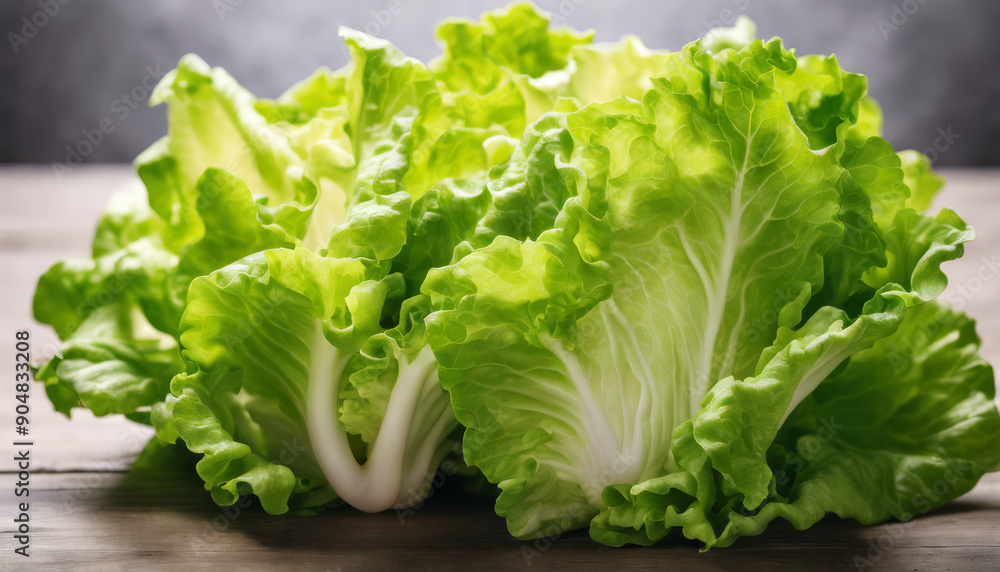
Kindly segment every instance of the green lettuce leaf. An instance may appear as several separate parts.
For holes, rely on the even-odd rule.
[[[83,405],[99,416],[117,413],[130,415],[133,419],[148,422],[150,406],[162,400],[168,389],[170,380],[183,367],[177,341],[151,327],[130,297],[123,296],[94,310],[63,342],[58,354],[36,372],[35,379],[45,384],[46,391],[56,410],[68,416],[72,408]]]
[[[62,341],[57,354],[36,372],[35,379],[45,383],[47,393],[58,411],[68,415],[73,407],[84,405],[98,415],[139,413],[138,419],[148,418],[148,407],[163,398],[170,378],[182,368],[177,341],[154,328],[142,311],[145,301],[165,296],[168,271],[176,264],[177,257],[164,246],[159,233],[164,224],[144,202],[138,189],[128,188],[113,195],[97,229],[93,247],[93,259],[60,261],[39,279],[33,305],[35,320],[53,327]]]

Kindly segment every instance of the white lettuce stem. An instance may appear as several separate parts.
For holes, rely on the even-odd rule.
[[[741,236],[741,225],[745,207],[742,201],[743,188],[753,142],[754,134],[750,133],[747,137],[745,154],[729,195],[729,213],[719,212],[723,225],[722,250],[715,272],[710,272],[700,264],[699,258],[690,248],[682,229],[680,234],[685,250],[690,260],[697,270],[707,295],[708,309],[700,351],[700,359],[696,370],[692,370],[690,401],[690,415],[692,419],[700,410],[700,402],[718,379],[729,374],[723,371],[727,366],[723,363],[721,371],[714,371],[713,364],[718,337],[724,320],[728,297],[728,290]],[[733,333],[739,330],[735,327]]]
[[[325,339],[321,320],[317,324],[312,350],[308,395],[307,424],[314,453],[328,481],[340,498],[357,509],[367,512],[379,512],[394,507],[401,495],[404,457],[413,413],[424,383],[435,370],[437,364],[429,347],[425,347],[411,362],[403,354],[398,355],[399,373],[387,405],[382,424],[367,461],[361,466],[352,454],[347,433],[339,421],[336,404],[343,371],[349,357],[342,354]]]
[[[586,439],[591,464],[590,468],[578,467],[577,470],[589,470],[590,478],[583,481],[589,483],[600,483],[600,487],[589,487],[587,500],[596,506],[602,506],[602,502],[595,491],[610,483],[604,481],[604,475],[616,475],[615,464],[621,461],[621,454],[616,436],[594,395],[587,375],[574,354],[565,350],[561,340],[551,338],[547,335],[541,335],[538,340],[561,361],[580,401],[584,434],[580,436]],[[623,482],[634,482],[627,476],[623,476]]]
[[[660,415],[654,415],[653,402],[660,402],[657,379],[650,368],[648,359],[639,349],[639,341],[633,328],[612,297],[602,303],[600,308],[612,344],[624,349],[625,359],[630,366],[639,384],[640,396],[632,422],[631,434],[626,433],[625,445],[622,451],[629,475],[637,481],[650,479],[659,474],[666,459],[670,447],[661,443],[681,421],[668,415],[669,407],[662,407]],[[616,328],[624,339],[620,341],[613,339]],[[644,430],[650,438],[648,444],[644,438]]]
[[[853,353],[851,346],[831,356],[825,356],[813,366],[809,370],[798,383],[791,399],[779,423],[778,428],[782,426],[794,409],[807,397],[843,362]]]
[[[434,475],[434,469],[439,466],[450,451],[453,443],[445,438],[459,425],[451,409],[450,401],[446,399],[444,403],[445,407],[439,410],[439,415],[437,421],[420,444],[415,459],[411,464],[410,470],[403,480],[396,506],[403,507],[415,505],[422,501],[430,492],[428,485]],[[416,442],[410,446],[418,446]]]

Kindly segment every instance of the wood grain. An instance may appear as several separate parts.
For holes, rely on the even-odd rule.
[[[695,544],[674,535],[653,548],[608,549],[589,540],[585,532],[573,532],[553,541],[522,542],[510,537],[488,502],[472,500],[450,492],[447,485],[413,514],[362,514],[345,507],[315,517],[267,516],[254,506],[225,510],[214,505],[198,481],[186,476],[129,475],[127,469],[151,431],[117,417],[97,418],[81,410],[70,420],[54,412],[39,387],[32,392],[32,536],[30,568],[64,570],[241,568],[246,569],[331,570],[405,568],[467,569],[471,567],[564,569],[657,567],[682,569],[941,570],[1000,570],[1000,474],[988,475],[970,494],[911,522],[867,527],[830,517],[805,532],[777,522],[760,537],[738,541],[733,547],[700,553]],[[99,213],[112,191],[135,178],[128,166],[82,167],[59,181],[47,167],[2,167],[0,175],[0,368],[13,370],[13,352],[2,349],[17,329],[30,329],[35,354],[54,351],[55,335],[31,320],[31,300],[38,275],[59,258],[88,255],[91,235]],[[948,290],[978,322],[987,360],[1000,364],[1000,289],[988,270],[1000,260],[1000,171],[946,171],[950,182],[940,201],[961,214],[980,232],[963,259],[946,266],[952,284]],[[26,570],[23,558],[12,556],[12,514],[14,507],[11,438],[1,437],[0,518],[4,522],[0,570]],[[0,435],[13,435],[13,391],[0,390]]]
[[[592,542],[584,531],[569,533],[554,541],[524,542],[511,538],[487,502],[471,502],[446,492],[431,498],[424,507],[403,519],[393,512],[371,515],[340,507],[315,517],[270,516],[253,506],[236,510],[215,507],[197,483],[182,479],[161,481],[119,474],[53,473],[36,477],[32,564],[44,564],[47,569],[104,570],[111,568],[201,568],[209,564],[245,569],[329,570],[411,568],[465,569],[469,567],[561,569],[658,567],[707,570],[729,568],[752,570],[781,568],[827,570],[871,569],[876,570],[996,570],[1000,530],[1000,480],[993,474],[964,498],[909,523],[867,527],[829,517],[801,533],[782,521],[774,524],[760,537],[742,540],[731,547],[700,553],[695,544],[674,535],[654,547],[607,548]],[[2,498],[5,506],[11,503],[9,492]]]

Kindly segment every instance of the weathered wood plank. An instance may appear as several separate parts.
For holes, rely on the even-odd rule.
[[[607,549],[589,540],[585,532],[570,533],[555,541],[519,541],[508,536],[501,519],[491,514],[489,503],[472,501],[444,492],[404,519],[392,512],[368,515],[344,507],[313,517],[268,516],[255,507],[221,509],[213,505],[198,483],[184,479],[160,481],[121,474],[61,473],[34,477],[32,563],[51,569],[166,568],[203,567],[211,562],[246,569],[384,569],[388,567],[465,568],[478,564],[494,568],[649,567],[740,567],[748,570],[807,567],[817,570],[863,569],[995,571],[1000,551],[1000,475],[990,475],[965,498],[908,523],[867,527],[830,517],[805,532],[777,522],[758,538],[740,540],[733,547],[701,553],[693,543],[675,536],[652,548]],[[12,504],[11,491],[4,490],[3,506]]]

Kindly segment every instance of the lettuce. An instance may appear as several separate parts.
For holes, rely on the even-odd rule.
[[[60,261],[39,279],[35,318],[54,327],[65,343],[59,354],[35,373],[59,412],[83,406],[99,415],[120,414],[155,427],[159,442],[180,443],[200,457],[196,469],[215,502],[226,506],[251,493],[268,513],[313,513],[344,503],[367,512],[418,506],[429,493],[435,472],[447,461],[498,487],[496,510],[515,537],[532,538],[584,527],[604,545],[652,544],[675,530],[711,549],[761,532],[777,517],[805,529],[829,512],[864,523],[912,518],[968,491],[983,473],[1000,468],[992,368],[981,358],[973,321],[936,299],[948,283],[941,265],[960,256],[975,232],[950,209],[926,213],[943,182],[917,151],[897,151],[881,135],[881,113],[864,76],[843,71],[834,56],[797,56],[778,39],[760,41],[746,18],[671,53],[649,50],[635,37],[594,45],[593,34],[550,27],[548,18],[526,3],[470,21],[448,20],[437,30],[444,53],[425,66],[381,39],[343,28],[352,61],[340,70],[321,69],[274,100],[257,99],[225,72],[189,55],[157,87],[151,100],[168,108],[169,133],[135,160],[143,188],[114,197],[98,226],[91,259]]]
[[[554,228],[535,241],[499,240],[429,274],[422,288],[440,310],[428,317],[428,335],[458,419],[466,428],[464,456],[502,489],[496,507],[514,536],[530,538],[588,526],[593,538],[608,545],[651,544],[676,528],[707,546],[726,546],[742,535],[757,534],[779,516],[804,529],[829,512],[868,523],[917,515],[913,500],[938,480],[949,478],[947,491],[929,497],[933,507],[967,490],[984,471],[995,470],[1000,421],[993,403],[992,371],[975,355],[979,345],[968,321],[931,302],[947,284],[940,265],[959,256],[974,232],[947,208],[934,217],[919,213],[937,188],[921,181],[877,133],[876,122],[858,123],[864,113],[872,113],[864,77],[843,73],[833,58],[795,57],[777,40],[753,41],[746,20],[740,29],[721,32],[669,56],[640,101],[624,98],[589,105],[566,116],[574,147],[567,170],[576,169],[577,194],[566,202]],[[864,409],[882,407],[855,394],[894,392],[901,396],[922,393],[924,413],[872,428],[870,419],[889,419],[907,403],[875,417]],[[803,467],[788,468],[785,453],[819,443],[822,450]],[[946,374],[907,361],[927,359],[970,360]],[[924,328],[946,344],[961,329],[963,342],[954,346],[912,336]],[[827,424],[858,422],[831,436]],[[898,349],[919,343],[911,358],[899,358]],[[902,364],[886,368],[884,358],[895,354]],[[948,434],[927,433],[928,423]]]

